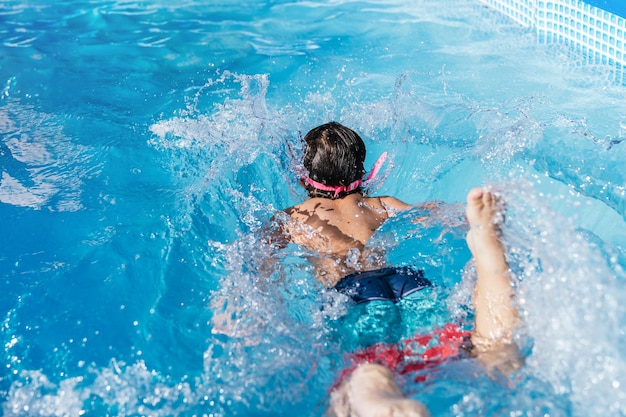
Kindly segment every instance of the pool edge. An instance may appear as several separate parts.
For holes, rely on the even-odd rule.
[[[587,63],[608,65],[616,68],[616,81],[623,85],[626,81],[624,77],[623,70],[626,65],[626,18],[580,0],[478,0],[479,2],[496,10],[523,26],[534,29],[540,43],[561,43],[567,45],[584,57]]]

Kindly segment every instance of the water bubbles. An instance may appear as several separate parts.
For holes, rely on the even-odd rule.
[[[11,340],[5,344],[5,349],[9,349],[13,347],[18,343],[18,339],[15,335],[11,335]]]
[[[5,99],[9,97],[10,95],[10,90],[12,86],[15,82],[15,77],[10,77],[6,82],[5,86],[0,94],[0,99]]]
[[[615,333],[609,329],[616,328],[625,313],[617,301],[626,295],[606,260],[594,246],[577,233],[568,220],[560,217],[547,207],[546,195],[539,200],[537,193],[529,192],[525,185],[516,184],[517,191],[507,193],[508,216],[505,231],[505,240],[516,249],[513,253],[522,269],[516,273],[522,284],[517,287],[524,302],[519,304],[525,318],[523,326],[533,339],[533,352],[527,362],[532,372],[550,382],[554,388],[568,394],[577,407],[586,409],[589,405],[589,399],[594,397],[592,409],[605,410],[610,408],[605,393],[608,385],[613,388],[611,376],[622,375],[626,372],[626,359],[615,350]],[[523,206],[532,207],[527,211]]]
[[[361,255],[361,251],[357,248],[350,248],[346,257],[346,265],[350,268],[356,269],[358,270],[360,266]]]

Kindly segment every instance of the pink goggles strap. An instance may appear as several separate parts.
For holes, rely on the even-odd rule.
[[[337,197],[340,193],[353,191],[363,184],[374,179],[377,175],[383,164],[387,156],[387,152],[384,152],[378,159],[375,163],[371,171],[364,181],[360,179],[355,181],[351,183],[347,186],[329,186],[313,180],[307,177],[303,178],[306,184],[310,185],[315,188],[322,191],[327,191],[334,192],[334,197]]]

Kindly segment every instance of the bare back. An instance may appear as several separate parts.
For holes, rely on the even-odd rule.
[[[361,254],[367,242],[386,219],[393,215],[396,211],[406,209],[410,206],[393,197],[365,197],[356,193],[339,199],[313,198],[286,210],[292,220],[287,225],[287,233],[290,241],[318,253],[320,257],[315,260],[320,280],[327,286],[332,286],[344,275],[354,271],[354,267],[350,267],[346,261],[348,254],[355,249]]]

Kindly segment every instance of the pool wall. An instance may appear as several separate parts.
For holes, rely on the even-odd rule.
[[[624,83],[623,69],[626,64],[626,5],[613,5],[609,7],[611,12],[597,6],[606,5],[600,0],[588,3],[578,0],[478,0],[482,3],[492,7],[522,25],[536,30],[539,41],[545,43],[561,43],[569,46],[574,50],[582,55],[587,63],[594,64],[604,64],[615,67],[615,77],[617,82]]]

